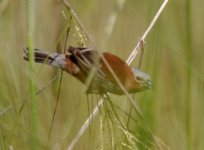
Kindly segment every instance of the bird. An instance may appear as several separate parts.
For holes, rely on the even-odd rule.
[[[34,51],[34,61],[37,63],[47,64],[48,65],[59,68],[66,72],[88,86],[86,93],[89,94],[102,94],[111,93],[117,95],[124,95],[126,92],[130,94],[151,89],[152,85],[151,79],[149,75],[141,70],[136,68],[132,68],[125,62],[119,57],[113,54],[106,52],[100,53],[97,49],[89,47],[77,47],[69,46],[67,50],[68,52],[67,54],[59,53],[54,53],[50,54],[46,51],[35,48]],[[28,48],[24,48],[24,54],[23,58],[27,61],[29,61],[29,52]],[[89,79],[91,83],[87,84]]]

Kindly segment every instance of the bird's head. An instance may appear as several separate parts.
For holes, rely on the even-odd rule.
[[[151,89],[152,87],[151,77],[146,73],[136,68],[132,68],[132,70],[135,76],[136,81],[141,85],[140,91],[146,90],[147,89]]]

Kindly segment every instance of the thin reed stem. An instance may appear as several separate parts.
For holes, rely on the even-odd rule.
[[[141,44],[143,44],[144,41],[146,37],[150,31],[157,20],[161,13],[165,7],[168,1],[169,0],[165,0],[158,11],[147,29],[143,35],[141,39],[136,45],[126,62],[129,64],[133,61],[137,54],[140,48]],[[96,115],[97,115],[99,111],[99,106],[100,108],[103,104],[103,99],[101,99],[98,103],[96,107],[94,109],[93,113],[90,114],[90,115],[82,126],[79,131],[73,139],[71,143],[68,146],[67,150],[72,150],[80,138],[84,133],[90,125],[91,120],[93,120]],[[75,18],[78,22],[81,27],[85,32],[85,33],[92,44],[93,45],[95,46],[95,44],[93,44],[93,41],[91,37],[85,29],[79,20],[74,11],[71,7],[69,3],[65,0],[64,1],[64,2],[67,7],[67,8],[71,9],[71,11]],[[135,111],[141,116],[142,116],[142,114],[138,106],[136,105],[135,104],[130,96],[128,96],[127,92],[124,90],[126,93],[130,102],[134,107]],[[109,67],[110,67],[109,65],[103,57],[102,56],[103,62],[104,60],[108,68]],[[109,69],[113,75],[115,74],[113,70],[110,68]],[[118,79],[117,76],[115,76],[116,80]],[[123,89],[124,89],[123,86],[119,86]],[[149,129],[148,131],[151,133]],[[120,83],[119,80],[118,83]],[[147,126],[146,128],[148,129]],[[159,146],[158,147],[159,149]]]
[[[37,140],[37,122],[36,105],[36,99],[35,95],[36,91],[35,86],[35,81],[34,76],[35,78],[34,61],[34,50],[33,52],[34,47],[34,43],[35,25],[35,1],[31,0],[29,0],[28,3],[28,40],[29,58],[29,78],[29,91],[31,103],[31,148],[35,150],[39,148]]]
[[[127,62],[128,65],[132,64],[131,63],[137,55],[140,49],[141,42],[142,43],[144,43],[146,37],[149,33],[159,17],[166,5],[168,1],[169,0],[164,0],[163,4],[161,6],[157,12],[155,16],[147,29],[142,36],[140,40],[136,45],[129,56],[126,62]]]

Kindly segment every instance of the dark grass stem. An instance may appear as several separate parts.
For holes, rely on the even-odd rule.
[[[53,127],[56,114],[57,108],[59,101],[60,94],[62,81],[63,74],[63,70],[61,70],[60,77],[60,79],[58,91],[56,102],[53,115],[50,128],[49,132],[48,141],[50,140],[51,136],[52,129]],[[71,23],[70,24],[69,22],[67,27],[66,34],[65,42],[64,46],[65,44],[64,49],[64,55],[66,53],[67,41],[69,36]],[[72,19],[71,15],[69,20],[70,23],[71,21]]]
[[[6,144],[4,135],[1,123],[1,119],[0,122],[0,132],[1,144],[2,142],[1,148],[2,150],[6,150]]]
[[[54,112],[52,118],[51,125],[49,131],[48,142],[50,140],[53,127],[56,114],[57,110],[58,102],[59,104],[59,99],[60,95],[61,87],[62,80],[63,70],[61,70],[60,79],[58,91],[57,96],[56,103],[54,108]]]

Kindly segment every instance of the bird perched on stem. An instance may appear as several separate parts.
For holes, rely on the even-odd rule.
[[[117,56],[107,52],[100,53],[96,50],[91,48],[79,47],[74,47],[70,46],[68,49],[69,54],[58,54],[60,53],[49,54],[45,51],[37,49],[34,49],[34,61],[38,63],[48,64],[48,65],[57,67],[62,69],[76,78],[80,80],[83,84],[87,84],[87,81],[90,80],[87,91],[88,95],[93,93],[98,94],[104,94],[108,92],[114,94],[121,95],[125,94],[124,89],[129,93],[133,93],[146,90],[151,88],[151,81],[149,75],[138,69],[132,68],[125,63],[122,59]],[[24,48],[24,59],[29,61],[29,55],[28,48]],[[120,87],[118,81],[123,87],[123,89]],[[113,71],[115,75],[114,77],[112,71]],[[116,75],[117,79],[114,79]]]

